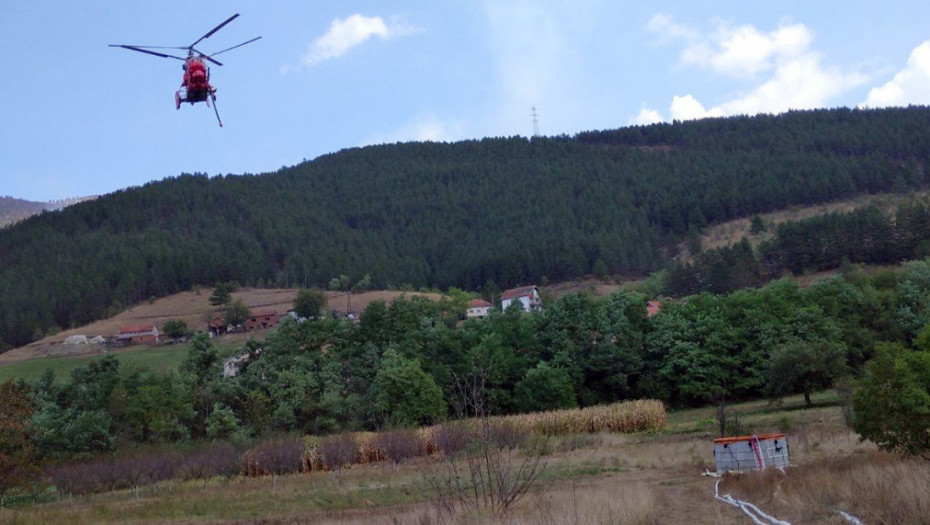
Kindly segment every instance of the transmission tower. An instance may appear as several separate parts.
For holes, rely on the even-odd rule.
[[[539,134],[538,121],[538,116],[535,105],[531,108],[531,112],[533,127],[533,136],[538,138]]]

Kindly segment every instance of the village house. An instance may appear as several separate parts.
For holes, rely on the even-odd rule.
[[[262,329],[273,328],[278,325],[279,319],[277,312],[274,310],[260,310],[251,313],[246,319],[245,324],[245,329],[249,331],[257,329]]]
[[[208,331],[211,336],[218,336],[226,334],[228,330],[228,326],[224,318],[220,316],[214,316],[210,321],[208,325]]]
[[[535,285],[527,286],[506,290],[501,297],[501,310],[506,311],[514,301],[518,301],[521,305],[522,309],[527,312],[540,312],[542,305],[538,289]]]
[[[481,299],[475,299],[470,302],[465,316],[469,319],[475,318],[479,319],[487,317],[492,307],[492,304]]]
[[[155,325],[135,325],[133,326],[124,326],[119,328],[115,341],[117,346],[128,346],[138,344],[151,344],[159,342],[159,333]]]

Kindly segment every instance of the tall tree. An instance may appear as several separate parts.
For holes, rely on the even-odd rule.
[[[297,295],[294,301],[294,311],[301,317],[311,319],[321,316],[325,311],[327,304],[327,300],[325,294],[321,291],[317,289],[312,289],[302,288],[298,290]]]

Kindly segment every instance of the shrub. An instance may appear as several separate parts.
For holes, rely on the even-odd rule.
[[[930,456],[930,393],[930,351],[913,351],[896,344],[878,345],[876,355],[867,365],[867,373],[854,397],[853,428],[865,439],[871,440],[884,450],[897,451],[912,455]]]
[[[317,449],[320,459],[321,464],[326,470],[336,471],[357,461],[359,454],[359,448],[354,436],[350,433],[342,433],[329,436],[323,439]]]
[[[567,371],[563,369],[550,366],[543,361],[534,368],[529,370],[521,381],[516,385],[515,394],[520,411],[527,412],[546,410],[571,408],[576,406],[575,394],[572,380]]]
[[[195,448],[183,456],[180,472],[185,479],[197,479],[203,481],[205,487],[209,480],[217,476],[231,477],[240,471],[240,451],[230,443],[218,442],[201,445]]]
[[[401,461],[415,456],[419,454],[421,449],[421,445],[420,440],[416,432],[411,430],[391,430],[380,433],[377,437],[375,444],[378,450],[395,465]]]
[[[442,455],[452,455],[466,448],[470,440],[470,432],[468,426],[465,422],[460,421],[458,422],[452,422],[432,427],[431,437],[434,449]]]
[[[173,339],[181,338],[186,336],[190,333],[190,329],[184,321],[179,319],[172,319],[165,322],[163,326],[163,331],[165,335]]]
[[[255,446],[247,452],[248,458],[267,474],[276,475],[294,473],[301,471],[301,459],[304,453],[304,443],[300,438],[290,437],[285,437],[265,441]]]

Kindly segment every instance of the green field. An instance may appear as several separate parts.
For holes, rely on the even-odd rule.
[[[42,375],[47,369],[51,369],[55,374],[56,380],[60,382],[68,379],[72,370],[88,363],[104,354],[69,357],[41,358],[8,364],[0,365],[0,384],[11,378],[23,379],[27,381],[33,381]],[[140,347],[111,353],[120,360],[122,371],[140,368],[145,368],[163,372],[176,371],[187,355],[188,345],[182,345],[147,347]],[[217,345],[218,351],[221,356],[227,356],[234,352],[240,345]]]

